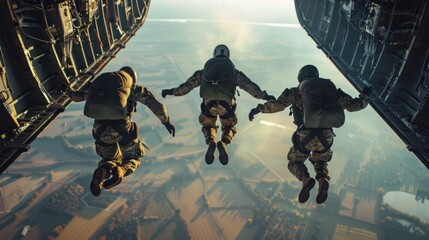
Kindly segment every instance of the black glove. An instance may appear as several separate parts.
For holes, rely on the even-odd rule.
[[[173,95],[173,89],[163,89],[161,94],[164,99],[167,95]]]
[[[259,112],[260,114],[260,110],[257,108],[253,108],[249,113],[248,118],[249,116],[249,121],[252,121],[254,119],[254,115],[258,114]]]
[[[264,100],[269,101],[273,100],[274,102],[276,99],[274,96],[270,95],[267,94],[263,99]]]
[[[362,90],[360,95],[358,96],[366,100],[370,97],[369,96],[373,93],[373,86],[365,86]]]
[[[169,122],[171,121],[168,121],[164,123],[164,125],[169,133],[172,134],[173,138],[175,135],[175,127]]]

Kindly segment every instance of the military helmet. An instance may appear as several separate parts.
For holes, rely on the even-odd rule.
[[[133,83],[136,83],[137,79],[137,75],[136,71],[131,67],[129,66],[125,66],[121,68],[120,71],[123,71],[128,74],[128,75],[132,77],[133,81]]]
[[[317,78],[319,77],[319,73],[317,68],[313,65],[304,65],[299,71],[297,78],[299,82],[307,78]]]
[[[230,54],[229,50],[227,46],[223,44],[221,44],[216,46],[213,52],[213,57],[221,56],[225,56],[225,57],[229,58]]]

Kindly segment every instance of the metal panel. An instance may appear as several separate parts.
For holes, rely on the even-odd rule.
[[[2,121],[0,128],[0,173],[4,171],[21,153],[28,150],[29,145],[46,126],[70,104],[70,99],[64,94],[64,90],[68,87],[79,89],[84,86],[98,73],[103,69],[143,24],[150,4],[150,0],[104,1],[96,0],[47,0],[41,1],[20,0],[6,0],[0,2],[0,21],[3,25],[0,29],[0,48],[2,53],[1,64],[1,79],[4,84],[0,85],[1,94],[0,117]]]
[[[384,120],[398,135],[406,144],[409,150],[415,153],[426,167],[429,168],[429,103],[428,98],[429,82],[428,78],[429,36],[429,20],[428,1],[422,0],[411,1],[405,0],[386,1],[330,0],[318,1],[322,6],[318,9],[324,9],[323,14],[318,11],[311,11],[317,3],[311,0],[295,0],[297,16],[302,26],[336,66],[358,91],[369,85],[374,87],[375,92],[371,97],[370,104]]]

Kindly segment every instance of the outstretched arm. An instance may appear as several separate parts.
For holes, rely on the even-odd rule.
[[[267,93],[266,91],[261,90],[261,89],[257,84],[253,82],[242,72],[238,70],[236,70],[236,82],[237,86],[244,90],[254,97],[254,98],[268,100],[275,100],[275,98]]]
[[[201,82],[202,70],[197,70],[191,77],[187,79],[187,81],[179,85],[178,87],[169,89],[164,89],[161,94],[163,98],[168,95],[178,96],[182,96],[187,94],[188,93],[193,89],[200,86]]]
[[[337,90],[341,93],[341,98],[342,104],[344,108],[345,109],[350,112],[358,111],[364,109],[368,104],[367,97],[364,95],[360,95],[359,97],[355,98],[353,98],[349,95],[344,92],[340,89]]]
[[[170,123],[170,119],[167,113],[166,107],[161,103],[157,101],[153,94],[146,88],[141,86],[137,86],[135,90],[135,100],[147,106],[161,122],[166,128],[169,133],[174,137],[175,135],[175,127]]]
[[[273,113],[277,112],[282,111],[287,107],[294,103],[296,101],[298,94],[298,89],[296,88],[292,88],[288,89],[285,89],[279,97],[274,101],[269,101],[263,104],[258,104],[258,109],[263,113]]]
[[[273,113],[281,111],[285,110],[284,109],[297,101],[296,99],[299,99],[298,90],[297,88],[291,88],[289,89],[285,89],[281,95],[276,99],[278,100],[268,101],[263,104],[258,104],[257,107],[252,109],[249,114],[249,120],[252,121],[255,115],[261,112],[264,113]]]
[[[145,87],[139,86],[137,86],[135,90],[135,100],[147,106],[153,113],[156,117],[158,117],[163,124],[169,121],[169,116],[168,118],[166,107],[156,99],[152,93]]]

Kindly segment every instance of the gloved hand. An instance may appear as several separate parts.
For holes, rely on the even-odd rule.
[[[248,117],[250,122],[251,121],[254,119],[254,115],[258,114],[259,112],[260,114],[260,110],[257,108],[253,108],[249,113]]]
[[[164,123],[164,125],[169,133],[172,134],[173,138],[175,135],[175,127],[169,122],[171,121],[168,121]]]
[[[163,89],[161,94],[164,99],[167,95],[173,95],[173,89]]]
[[[269,101],[273,100],[274,102],[276,99],[274,96],[270,95],[267,94],[263,99],[264,100]]]
[[[366,100],[370,97],[369,96],[373,93],[373,86],[365,86],[361,92],[362,93],[358,96]]]

